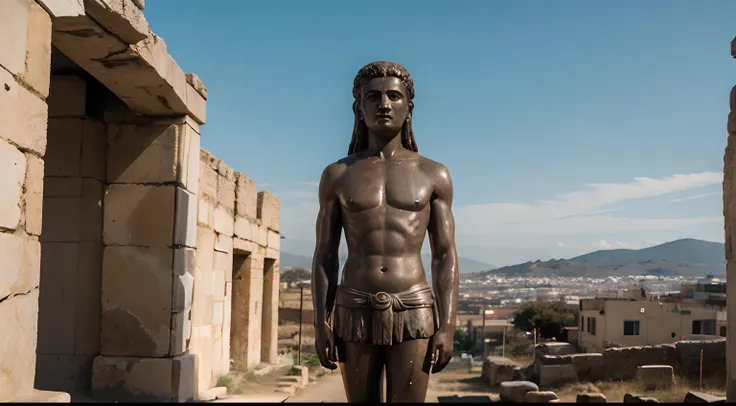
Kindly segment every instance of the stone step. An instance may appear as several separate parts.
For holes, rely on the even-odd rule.
[[[292,395],[296,392],[296,388],[292,386],[285,386],[281,387],[278,387],[276,391],[286,393]]]

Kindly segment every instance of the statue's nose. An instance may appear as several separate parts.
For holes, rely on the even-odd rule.
[[[383,95],[381,98],[379,106],[379,108],[384,109],[390,109],[390,105],[388,96],[387,95]]]

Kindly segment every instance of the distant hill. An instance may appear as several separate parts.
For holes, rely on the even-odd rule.
[[[547,261],[537,261],[503,267],[487,272],[482,272],[478,275],[498,274],[507,275],[564,276],[587,276],[592,277],[649,275],[666,276],[704,276],[711,274],[718,276],[725,276],[725,251],[724,244],[687,238],[674,241],[651,247],[638,250],[619,249],[615,250],[601,250],[569,259],[554,259]]]
[[[664,243],[660,245],[637,250],[622,249],[597,251],[570,259],[570,261],[581,262],[598,265],[619,265],[632,262],[663,259],[669,261],[673,261],[706,264],[725,264],[725,249],[723,243],[712,242],[688,238]]]
[[[296,267],[302,267],[306,269],[311,269],[312,265],[312,258],[304,255],[293,254],[281,251],[280,266],[281,268]],[[463,257],[458,257],[460,272],[463,273],[472,273],[490,270],[496,268],[493,265]],[[422,259],[425,272],[429,273],[431,266],[431,261],[429,255],[423,255]],[[342,266],[347,258],[343,257],[340,260]]]

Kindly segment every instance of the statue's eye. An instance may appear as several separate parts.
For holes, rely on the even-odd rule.
[[[400,98],[400,96],[398,94],[394,93],[390,93],[388,96],[390,100],[394,101],[398,101]]]

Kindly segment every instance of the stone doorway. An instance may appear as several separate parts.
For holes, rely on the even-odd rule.
[[[235,251],[233,254],[233,265],[231,317],[230,342],[230,356],[233,361],[233,367],[237,370],[246,370],[251,366],[255,365],[253,360],[249,358],[249,348],[250,342],[249,327],[251,319],[250,295],[251,269],[251,253],[243,251]]]
[[[106,175],[106,130],[102,108],[106,95],[104,87],[57,49],[52,46],[50,89],[48,99],[48,125],[45,161],[43,167],[43,208],[38,217],[42,221],[37,355],[35,387],[39,389],[89,394],[91,390],[92,363],[100,348],[100,328],[103,210],[103,199]]]

